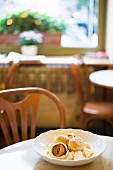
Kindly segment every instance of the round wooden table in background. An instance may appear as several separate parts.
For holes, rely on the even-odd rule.
[[[99,86],[111,89],[113,89],[113,70],[100,70],[98,71],[92,72],[89,76],[90,81],[94,84]]]

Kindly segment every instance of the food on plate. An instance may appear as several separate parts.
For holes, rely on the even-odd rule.
[[[68,136],[63,135],[59,135],[55,137],[54,142],[58,142],[56,143],[60,142],[65,143],[63,144],[68,145],[69,140]]]
[[[89,143],[85,142],[82,137],[77,136],[74,134],[71,134],[67,135],[59,135],[55,136],[55,137],[52,142],[52,143],[49,144],[46,148],[46,152],[48,156],[55,158],[67,160],[83,160],[91,157],[94,153],[93,149],[92,148]]]
[[[85,158],[90,158],[94,153],[91,147],[88,146],[88,144],[84,147],[84,150],[82,151],[82,153],[84,155]],[[88,146],[88,147],[87,146]]]
[[[76,151],[74,154],[74,160],[84,160],[85,158],[82,152],[80,151]]]
[[[49,146],[49,154],[51,157],[55,157],[63,159],[66,159],[67,156],[69,151],[68,150],[67,146],[63,143],[59,142],[60,143],[54,143]]]
[[[75,137],[74,133],[71,133],[67,135],[70,140],[72,138]]]
[[[69,140],[68,147],[70,151],[79,151],[84,149],[84,140],[80,137],[77,136],[73,137],[73,138]]]

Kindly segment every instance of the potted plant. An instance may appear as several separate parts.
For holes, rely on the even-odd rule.
[[[5,44],[8,44],[19,45],[18,41],[17,43],[16,41],[17,37],[21,32],[26,31],[32,30],[35,31],[41,32],[43,35],[43,44],[49,43],[54,44],[54,42],[56,38],[58,43],[61,41],[57,39],[57,36],[58,34],[59,39],[61,38],[61,34],[64,33],[67,27],[67,25],[63,20],[57,19],[47,15],[48,14],[40,14],[39,12],[23,11],[21,12],[15,13],[7,15],[3,18],[0,21],[0,40],[2,39],[1,43],[3,43],[5,40]],[[11,38],[10,36],[10,40],[8,42],[8,37],[11,35],[15,35],[14,36],[11,41]],[[14,43],[12,41],[14,41],[14,37],[15,38],[15,42]],[[55,35],[55,39],[53,36]],[[6,40],[5,38],[6,35]],[[48,38],[49,40],[46,39]],[[49,41],[51,40],[52,42]]]
[[[28,30],[30,31],[25,31],[19,34],[19,38],[21,46],[21,52],[26,55],[36,55],[38,52],[38,44],[42,43],[43,41],[43,37],[42,33],[36,31]]]

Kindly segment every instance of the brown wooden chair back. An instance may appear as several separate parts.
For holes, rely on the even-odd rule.
[[[20,63],[19,59],[17,59],[11,62],[10,63],[8,71],[6,76],[5,83],[5,89],[10,89],[16,87],[14,86],[15,82],[14,84],[15,81],[16,71],[20,64]]]
[[[48,97],[54,102],[57,107],[59,115],[60,122],[59,125],[60,128],[65,128],[65,112],[63,107],[59,99],[56,95],[49,91],[45,89],[36,87],[29,87],[27,88],[21,88],[4,90],[0,91],[0,126],[3,132],[5,139],[7,145],[28,139],[29,138],[34,138],[36,134],[36,130],[37,122],[36,120],[39,103],[41,95],[44,95]],[[24,96],[22,95],[27,95],[20,100],[16,102],[14,100],[13,102],[6,99],[10,97],[10,99],[15,96]],[[18,120],[17,115],[19,116],[20,120],[20,127],[18,127]],[[30,127],[30,134],[28,137],[28,127]],[[29,123],[29,115],[30,117],[30,126]],[[21,137],[19,131],[19,129],[21,133]],[[50,115],[54,117],[54,112],[53,115]]]
[[[14,84],[15,79],[16,71],[20,64],[20,61],[19,60],[15,60],[10,62],[9,62],[8,66],[1,66],[0,69],[0,90],[8,89],[13,88],[15,83]]]
[[[82,109],[83,109],[84,103],[89,100],[89,90],[86,86],[85,86],[87,82],[86,81],[86,77],[84,75],[83,69],[81,69],[81,65],[77,64],[71,64],[70,66],[72,74],[73,74],[74,81],[76,90],[79,100],[81,108]],[[86,93],[87,89],[88,89],[88,93]]]

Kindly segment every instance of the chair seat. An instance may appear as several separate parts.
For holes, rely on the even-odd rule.
[[[105,116],[106,118],[109,117],[113,118],[113,102],[88,102],[84,105],[83,110],[83,112],[92,115],[90,114],[97,116]]]

